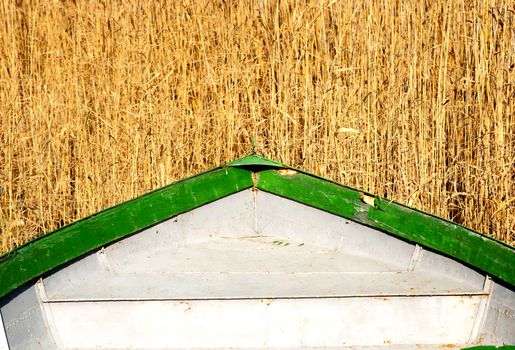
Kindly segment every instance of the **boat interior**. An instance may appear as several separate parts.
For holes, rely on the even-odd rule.
[[[451,258],[388,234],[323,211],[261,191],[248,189],[174,217],[81,257],[0,299],[0,313],[4,327],[0,332],[0,349],[294,349],[422,349],[461,348],[483,344],[496,345],[515,343],[515,294],[513,288]]]

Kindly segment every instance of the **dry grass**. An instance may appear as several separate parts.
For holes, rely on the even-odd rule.
[[[255,135],[258,150],[267,156],[416,207],[456,221],[514,244],[515,235],[515,10],[512,1],[445,1],[441,0],[373,1],[170,1],[166,4],[149,1],[46,1],[2,0],[0,6],[0,250],[4,251],[83,216],[223,162],[249,153]]]

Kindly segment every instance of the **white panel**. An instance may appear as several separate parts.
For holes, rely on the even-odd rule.
[[[44,280],[45,287],[48,294],[59,293],[62,289],[74,284],[80,283],[84,284],[96,278],[98,275],[103,273],[106,267],[102,265],[97,253],[92,254],[88,255],[48,276]]]
[[[513,287],[509,288],[498,283],[493,283],[493,287],[492,294],[483,329],[481,335],[484,339],[485,344],[494,344],[498,345],[507,344],[515,344],[515,292]]]
[[[3,320],[3,325],[8,341],[11,350],[50,350],[57,349],[54,339],[50,335],[46,321],[44,311],[42,310],[40,301],[37,295],[35,286],[19,289],[15,295],[11,295],[7,300],[3,299],[8,302],[2,305],[0,310]]]
[[[467,285],[476,290],[482,289],[485,278],[484,274],[479,273],[457,261],[452,259],[425,249],[424,249],[416,266],[416,270],[422,273],[437,273],[456,280],[465,285]]]
[[[235,300],[116,302],[49,303],[61,339],[65,347],[82,349],[100,346],[110,348],[169,348],[262,347],[335,346],[350,345],[417,344],[453,344],[467,342],[481,297],[433,297],[389,298],[368,298],[270,299]]]
[[[339,250],[351,254],[370,257],[395,266],[401,270],[407,270],[411,261],[415,246],[384,233],[332,214],[283,198],[261,191],[256,194],[256,213],[258,225],[258,232],[262,234],[285,238],[300,242],[308,242],[320,246]]]
[[[118,272],[165,272],[174,265],[174,257],[173,253],[176,249],[186,245],[205,242],[213,238],[244,236],[252,236],[254,232],[254,196],[252,190],[244,190],[178,216],[118,242],[105,248],[105,253],[111,268]]]
[[[238,272],[221,273],[195,273],[143,275],[145,274],[115,275],[105,279],[99,279],[88,284],[74,285],[60,293],[48,296],[50,301],[90,301],[107,300],[206,299],[219,298],[223,299],[252,298],[368,296],[399,296],[477,295],[482,293],[468,290],[461,290],[460,285],[441,278],[432,280],[413,273],[343,273],[337,272],[319,273],[307,272],[303,273],[263,272],[242,273]]]

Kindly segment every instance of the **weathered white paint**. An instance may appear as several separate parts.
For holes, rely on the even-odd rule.
[[[381,261],[383,263],[396,266],[401,269],[407,270],[411,261],[415,246],[378,231],[354,222],[320,210],[283,198],[264,192],[256,192],[256,213],[258,224],[258,233],[266,235],[314,244],[318,246],[337,250],[351,254],[362,256]]]
[[[2,315],[5,329],[7,336],[10,350],[49,350],[58,349],[56,344],[53,338],[49,332],[44,313],[41,306],[41,302],[38,297],[35,284],[24,288],[17,291],[17,294],[13,296],[2,304],[0,311]]]
[[[485,293],[486,297],[481,299],[474,322],[471,334],[468,343],[473,343],[479,341],[481,336],[481,331],[483,328],[487,312],[488,307],[491,297],[493,287],[493,283],[490,277],[486,275],[483,290]]]
[[[485,344],[515,344],[515,294],[513,290],[497,283],[493,283],[492,288],[492,293],[487,310],[485,322],[481,331],[481,338]]]
[[[97,266],[98,270],[87,279],[73,277],[66,273],[59,282],[59,274],[54,276],[47,291],[48,300],[107,300],[162,299],[253,298],[338,296],[397,295],[476,295],[484,293],[441,275],[430,275],[416,271],[405,271],[396,266],[361,256],[357,256],[309,244],[268,237],[245,236],[238,238],[214,238],[209,241],[168,248],[149,245],[140,247],[153,259],[129,260],[115,269],[101,269],[96,264],[87,263],[89,268]],[[96,256],[103,256],[109,266],[118,265],[107,249]],[[160,261],[161,266],[153,266],[154,261]]]
[[[286,347],[403,344],[465,343],[468,339],[481,297],[453,297],[379,298],[368,298],[257,299],[237,300],[104,302],[100,303],[54,303],[50,304],[61,340],[66,348],[95,348],[101,345],[113,348],[135,347],[140,349],[173,348],[262,347]]]

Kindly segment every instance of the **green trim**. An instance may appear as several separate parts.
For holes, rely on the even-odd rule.
[[[284,173],[274,170],[260,171],[257,185],[258,189],[296,201],[335,214],[380,230],[443,253],[477,268],[510,284],[515,286],[515,274],[513,268],[515,264],[515,249],[457,224],[437,218],[425,213],[376,197],[374,205],[365,204],[361,199],[361,192],[316,178],[302,173]]]
[[[511,350],[515,349],[515,345],[503,345],[501,346],[476,346],[464,348],[460,349],[463,350],[494,350],[498,349],[507,350]]]
[[[0,298],[29,281],[76,258],[112,242],[163,221],[167,219],[218,199],[253,186],[252,172],[238,168],[214,169],[214,170],[176,183],[103,211],[92,216],[69,225],[26,244],[5,255],[0,263]]]
[[[376,197],[373,206],[361,202],[362,192],[306,172],[257,155],[251,155],[172,184],[111,208],[105,210],[29,242],[0,257],[0,297],[41,275],[89,252],[172,217],[236,192],[253,187],[344,217],[443,253],[477,268],[514,286],[515,274],[512,268],[515,264],[515,248],[454,223],[408,207]],[[281,171],[285,169],[295,171]]]
[[[283,164],[258,155],[250,155],[245,157],[244,157],[228,163],[224,166],[233,167],[243,167],[247,166],[262,167],[266,167],[283,168],[287,167]]]

